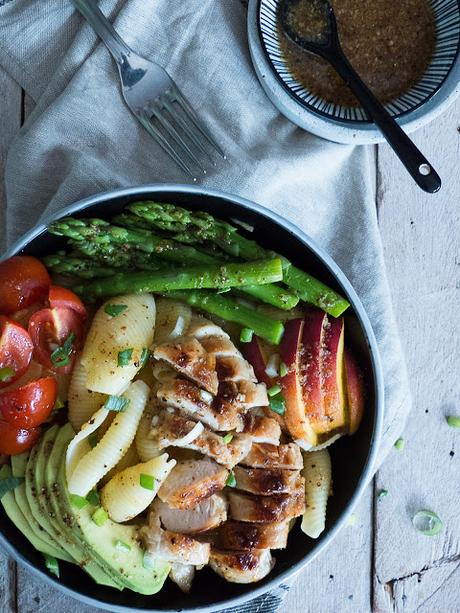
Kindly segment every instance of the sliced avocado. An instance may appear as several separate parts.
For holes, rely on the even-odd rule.
[[[36,549],[44,554],[50,555],[54,555],[54,553],[50,553],[51,549],[45,541],[35,533],[26,517],[16,502],[14,491],[9,491],[1,497],[1,502],[9,519],[11,520],[18,529],[29,541],[34,547]],[[0,470],[0,479],[5,479],[11,477],[12,473],[11,469],[8,465],[4,465]]]
[[[55,530],[61,534],[60,543],[73,558],[77,564],[91,576],[96,583],[120,589],[123,587],[104,572],[97,562],[93,560],[89,554],[80,544],[63,518],[65,513],[58,504],[58,499],[54,494],[54,490],[57,479],[59,464],[62,458],[62,441],[64,437],[67,443],[66,433],[63,429],[59,429],[54,439],[54,444],[45,466],[45,488],[46,492],[43,497],[44,502],[48,510],[50,522]],[[37,466],[40,462],[40,457],[37,463]]]
[[[91,519],[96,507],[88,505],[79,510],[71,504],[67,485],[65,467],[65,455],[68,442],[74,435],[71,425],[67,424],[63,429],[68,436],[62,439],[62,453],[60,457],[57,487],[58,485],[60,506],[66,508],[67,514],[64,519],[72,528],[73,533],[81,544],[85,545],[106,572],[112,576],[117,576],[122,583],[130,589],[141,594],[150,595],[157,593],[161,588],[169,573],[170,565],[162,561],[155,561],[151,569],[143,567],[144,551],[138,542],[138,527],[134,525],[128,525],[118,524],[108,519],[100,527]],[[121,550],[116,547],[117,542],[122,542],[130,547],[129,551]]]
[[[38,522],[31,509],[26,494],[26,488],[25,483],[23,483],[14,489],[14,495],[15,501],[29,525],[36,538],[43,545],[39,550],[48,555],[55,557],[59,557],[61,553],[55,542]],[[13,477],[25,477],[25,472],[29,455],[29,451],[24,453],[17,455],[11,457],[12,473]],[[33,544],[33,540],[29,539]]]
[[[58,542],[58,537],[55,533],[50,523],[48,515],[42,512],[39,502],[39,498],[35,479],[36,475],[36,467],[38,456],[43,444],[44,436],[39,443],[32,448],[27,463],[25,475],[25,488],[27,500],[31,510],[32,514],[43,529],[47,533],[49,541],[56,547],[58,552],[55,557],[64,561],[73,562],[73,558],[64,550]]]

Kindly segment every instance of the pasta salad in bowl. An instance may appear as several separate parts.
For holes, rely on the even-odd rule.
[[[295,238],[289,225],[256,205],[227,195],[185,187],[146,186],[99,196],[72,207],[33,232],[0,263],[0,501],[3,509],[2,538],[13,553],[83,600],[113,610],[218,609],[257,595],[300,568],[332,538],[369,477],[381,420],[380,372],[373,334],[362,307],[340,271],[305,237]]]

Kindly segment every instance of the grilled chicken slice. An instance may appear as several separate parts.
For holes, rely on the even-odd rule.
[[[192,585],[195,574],[195,566],[188,564],[184,564],[177,562],[171,563],[171,569],[168,576],[173,582],[177,584],[181,591],[187,594],[191,592]]]
[[[211,337],[219,337],[229,339],[229,335],[219,326],[215,324],[211,321],[201,316],[196,315],[192,315],[191,321],[188,329],[187,330],[187,335],[195,338],[199,340]]]
[[[292,493],[288,495],[264,496],[257,496],[240,492],[229,492],[230,515],[234,520],[246,522],[282,522],[291,518],[302,515],[305,510],[305,493],[302,479],[302,485]]]
[[[245,584],[259,581],[269,574],[275,563],[272,557],[270,550],[256,550],[245,552],[235,552],[217,549],[213,548],[210,555],[209,564],[214,571],[229,582]]]
[[[226,443],[223,437],[204,428],[200,422],[196,422],[176,413],[172,414],[166,411],[162,413],[158,423],[152,432],[157,439],[160,448],[176,446],[197,451],[212,458],[218,463],[231,468],[240,462],[249,451],[252,445],[251,438],[244,434],[233,436],[230,442]]]
[[[247,456],[242,460],[242,464],[253,468],[257,468],[299,470],[303,469],[303,460],[300,448],[294,442],[277,446],[265,444],[253,444],[251,450]]]
[[[172,507],[183,509],[191,509],[205,499],[224,488],[229,473],[227,469],[207,458],[196,460],[186,460],[177,464],[169,474],[167,478],[159,489],[158,495],[161,500]]]
[[[268,523],[250,523],[233,521],[229,520],[218,529],[218,543],[220,548],[228,550],[241,551],[257,549],[281,549],[286,548],[289,531],[289,521]]]
[[[250,409],[256,407],[267,407],[269,403],[265,383],[256,384],[250,381],[241,381],[232,385],[238,389],[238,392],[244,396],[244,404],[246,409]]]
[[[217,358],[236,357],[243,357],[232,341],[228,337],[218,336],[206,336],[199,339],[202,345],[209,354],[213,355]]]
[[[231,381],[235,382],[244,381],[250,381],[257,384],[257,379],[255,376],[253,368],[243,357],[234,356],[217,358],[216,363],[216,368],[219,381]]]
[[[278,494],[288,494],[296,489],[298,485],[300,475],[300,471],[277,469],[272,469],[246,468],[239,466],[235,466],[234,473],[237,489],[264,496]]]
[[[212,394],[217,394],[218,386],[218,377],[215,369],[216,363],[215,357],[207,354],[206,350],[196,338],[188,337],[181,337],[172,342],[159,345],[154,349],[154,355],[155,359],[164,361],[181,374],[184,375]]]
[[[146,550],[157,560],[163,560],[169,562],[176,562],[197,566],[208,563],[210,552],[210,545],[196,540],[187,535],[176,533],[161,529],[159,518],[152,512],[149,518],[149,525],[141,528],[139,532]]]
[[[241,403],[232,400],[236,395],[229,396],[224,393],[216,398],[205,392],[192,382],[182,379],[175,380],[161,385],[157,393],[157,396],[161,403],[176,408],[209,426],[211,429],[219,431],[227,431],[236,429],[241,424],[240,417]]]
[[[252,411],[249,411],[241,415],[241,426],[237,428],[237,432],[242,432],[250,436],[254,444],[255,443],[265,443],[278,446],[281,434],[281,429],[276,420],[265,416],[257,415]]]
[[[168,505],[157,498],[154,503],[153,508],[158,515],[165,529],[175,532],[180,532],[184,534],[190,534],[208,531],[213,529],[225,522],[227,518],[227,502],[225,497],[220,494],[215,494],[207,498],[190,510],[173,508]]]

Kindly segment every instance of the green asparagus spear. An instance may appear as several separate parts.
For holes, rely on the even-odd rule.
[[[282,267],[279,259],[265,260],[265,261],[219,265],[183,268],[170,271],[119,273],[108,278],[96,279],[84,285],[76,287],[75,291],[81,295],[92,297],[101,296],[113,296],[124,293],[163,292],[173,290],[213,288],[222,289],[275,282],[282,279]]]
[[[279,344],[284,332],[284,327],[282,322],[269,317],[248,306],[240,304],[224,295],[200,290],[192,290],[190,291],[174,291],[162,293],[165,297],[167,297],[186,302],[191,306],[217,316],[226,321],[234,322],[246,328],[253,330],[256,335],[275,345]]]
[[[100,219],[83,219],[65,218],[52,223],[49,228],[49,232],[62,236],[70,237],[70,243],[75,250],[108,266],[112,265],[116,267],[125,268],[135,267],[145,270],[158,270],[160,266],[151,258],[159,258],[175,264],[188,265],[215,265],[219,260],[216,256],[159,236],[143,229],[125,228],[112,225]],[[288,310],[296,306],[299,300],[295,294],[282,287],[271,284],[260,286],[254,286],[242,288],[244,292],[280,309]]]
[[[117,269],[100,265],[92,260],[74,257],[66,255],[55,254],[43,257],[43,262],[48,269],[54,273],[85,279],[89,279],[105,277],[110,277],[117,273]]]
[[[174,238],[178,241],[188,243],[199,243],[205,241],[209,241],[219,246],[224,252],[246,260],[256,260],[271,257],[282,257],[260,246],[255,241],[245,238],[231,225],[215,218],[207,213],[192,212],[173,205],[165,205],[161,203],[148,201],[133,203],[127,206],[130,211],[141,218],[151,223],[153,227],[158,227],[173,232]],[[302,270],[294,266],[286,259],[282,258],[283,262],[284,277],[283,281],[296,292],[300,299],[315,305],[336,317],[342,314],[349,306],[348,301],[326,285]]]

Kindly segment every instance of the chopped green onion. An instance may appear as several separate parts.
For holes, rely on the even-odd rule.
[[[153,555],[149,552],[148,551],[144,551],[143,558],[143,567],[148,570],[152,570],[154,568],[155,564],[155,559]]]
[[[460,428],[460,417],[458,416],[452,416],[452,415],[446,417],[446,420],[449,426],[455,428]]]
[[[269,401],[270,407],[271,410],[276,413],[280,415],[284,415],[286,409],[285,404],[285,402],[284,398],[281,393],[279,393],[274,396],[270,397]]]
[[[403,438],[398,438],[394,444],[394,447],[398,450],[403,450],[405,443],[405,442]]]
[[[74,494],[70,494],[70,501],[72,505],[78,509],[81,509],[88,505],[89,501],[85,498],[81,496]]]
[[[153,475],[149,475],[144,473],[141,473],[139,479],[141,487],[148,490],[154,490],[155,484],[155,478]]]
[[[20,477],[7,477],[7,478],[0,480],[0,500],[8,492],[13,490],[24,482],[24,478]]]
[[[13,378],[16,373],[16,371],[11,367],[6,367],[0,368],[0,382],[7,382],[11,379]]]
[[[378,494],[378,498],[381,499],[387,496],[389,492],[385,489],[381,489]]]
[[[230,471],[229,475],[226,481],[226,486],[231,487],[233,487],[232,488],[236,486],[236,479],[234,474],[233,471]]]
[[[253,330],[249,328],[242,328],[240,335],[240,342],[244,343],[248,343],[252,341],[254,330]]]
[[[66,366],[70,363],[71,356],[73,349],[73,344],[75,339],[75,335],[72,331],[64,342],[62,346],[57,347],[51,354],[50,358],[52,363],[54,367],[59,368]]]
[[[121,396],[109,396],[104,404],[104,408],[112,411],[119,412],[124,412],[129,404],[130,403],[130,399],[125,398]]]
[[[145,366],[149,358],[149,351],[148,349],[144,347],[142,350],[142,352],[140,358],[140,366],[143,367]]]
[[[415,529],[422,534],[429,536],[433,536],[437,534],[442,530],[443,526],[442,520],[435,513],[431,511],[425,510],[421,510],[415,514],[412,520]]]
[[[124,350],[123,350],[118,353],[118,366],[120,367],[128,366],[132,358],[133,348],[129,348]]]
[[[131,546],[123,541],[119,540],[116,540],[115,544],[115,548],[120,551],[127,552],[131,551]]]
[[[275,385],[267,390],[267,393],[269,397],[272,397],[280,393],[281,391],[282,387],[278,384],[275,384]]]
[[[231,433],[227,433],[223,438],[223,443],[227,445],[228,444],[232,441],[233,437],[233,434]]]
[[[279,372],[279,376],[282,377],[286,376],[288,373],[288,369],[287,365],[283,362],[280,363]]]
[[[99,441],[98,433],[96,432],[92,432],[88,437],[88,442],[92,448],[96,447]]]
[[[61,399],[59,396],[56,399],[55,405],[54,406],[54,410],[59,410],[63,408],[64,408],[65,404]]]
[[[107,304],[104,309],[105,313],[112,317],[116,317],[121,314],[125,311],[127,310],[128,306],[123,304]]]
[[[91,490],[87,496],[86,499],[92,506],[98,506],[100,503],[100,498],[98,492],[95,490]]]
[[[45,559],[45,564],[47,569],[58,578],[60,577],[59,566],[58,560],[54,557],[50,555],[46,554],[43,554]]]
[[[100,527],[108,520],[108,515],[104,508],[103,507],[99,507],[92,515],[92,519],[95,524]]]

